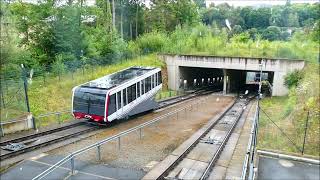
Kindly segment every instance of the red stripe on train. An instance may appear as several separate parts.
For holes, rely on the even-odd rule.
[[[103,121],[104,117],[102,116],[92,114],[88,114],[79,112],[75,112],[73,113],[75,118],[77,119],[88,118],[86,119],[91,119],[97,122],[99,122]]]

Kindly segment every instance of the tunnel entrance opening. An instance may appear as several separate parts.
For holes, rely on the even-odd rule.
[[[261,89],[261,93],[265,95],[266,96],[271,96],[272,94],[272,90],[274,73],[272,72],[262,72],[262,74],[259,73],[261,72],[253,71],[248,71],[246,72],[246,76],[245,89],[246,89],[250,92],[254,92],[258,93],[259,85],[260,78],[261,78],[262,84]]]
[[[180,76],[179,83],[179,90],[185,90],[183,91],[201,89],[205,88],[218,90],[222,90],[223,86],[223,70],[221,69],[209,68],[186,67],[179,67],[179,78]]]
[[[220,90],[224,92],[224,94],[230,93],[234,93],[238,95],[243,94],[247,89],[251,93],[256,93],[258,92],[260,76],[260,72],[256,71],[250,71],[227,69],[211,68],[189,67],[179,66],[179,90],[185,91],[190,90],[195,90],[205,88],[211,88],[216,90]],[[261,77],[262,79],[262,92],[266,95],[272,95],[272,88],[274,73],[272,72],[263,72]]]

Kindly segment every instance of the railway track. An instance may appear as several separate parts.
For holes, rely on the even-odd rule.
[[[163,161],[154,169],[149,172],[143,179],[150,179],[148,178],[157,179],[209,179],[211,173],[220,155],[228,141],[244,111],[251,98],[245,99],[238,98],[235,102],[228,110],[224,112],[222,116],[209,126],[203,130],[199,136],[195,136],[195,138],[190,141],[185,145],[177,149]]]
[[[158,102],[159,104],[158,110],[174,104],[190,99],[201,96],[207,95],[211,93],[221,91],[220,89],[214,89],[216,90],[210,89],[200,89],[190,93],[186,94],[181,96],[179,96],[164,100]]]
[[[82,121],[82,122],[72,124],[57,128],[37,133],[5,141],[0,142],[1,151],[0,156],[1,161],[11,158],[15,157],[24,153],[28,152],[56,143],[84,134],[88,133],[95,130],[99,129],[99,126],[94,126],[90,123]],[[200,89],[192,93],[165,100],[159,102],[159,109],[196,97],[206,95],[215,91],[210,90],[204,90]]]
[[[30,151],[56,143],[90,132],[98,129],[100,127],[96,126],[89,126],[85,124],[87,123],[80,122],[82,123],[78,123],[71,125],[69,125],[64,127],[58,128],[43,132],[34,134],[27,136],[3,142],[1,142],[1,147],[0,160],[2,161]]]

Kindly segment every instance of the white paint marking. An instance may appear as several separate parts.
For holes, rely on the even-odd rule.
[[[32,160],[36,160],[43,157],[49,155],[45,153],[42,153],[38,155],[30,158],[28,159]]]
[[[284,167],[293,167],[294,165],[292,162],[285,160],[282,159],[278,161],[280,164],[281,165]]]
[[[92,176],[104,179],[115,180],[116,180],[116,179],[109,177],[102,176],[94,174],[81,171],[76,171],[79,173]],[[31,161],[41,164],[49,166],[53,166],[54,165],[50,164],[34,160],[31,160]],[[61,166],[57,168],[62,169],[66,170],[71,171],[71,169],[63,167],[62,168]]]

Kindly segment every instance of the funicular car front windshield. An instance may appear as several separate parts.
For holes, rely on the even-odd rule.
[[[105,105],[106,95],[104,94],[98,94],[90,92],[77,91],[76,90],[74,94],[73,105],[73,111],[75,112],[79,112],[87,114],[94,115],[104,116],[105,109]]]

